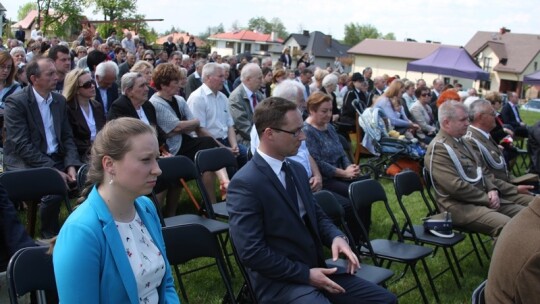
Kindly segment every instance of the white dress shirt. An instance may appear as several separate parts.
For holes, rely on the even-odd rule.
[[[56,136],[52,114],[50,109],[50,105],[53,101],[52,95],[50,93],[47,98],[48,99],[44,99],[33,87],[32,89],[37,102],[42,119],[45,132],[46,139],[47,145],[47,154],[52,154],[57,152],[58,148],[58,140]]]

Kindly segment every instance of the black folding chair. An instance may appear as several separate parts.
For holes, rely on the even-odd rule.
[[[473,292],[472,299],[472,304],[485,304],[485,289],[487,281],[488,280],[484,280]]]
[[[186,303],[188,303],[188,297],[183,283],[181,274],[178,265],[186,263],[194,259],[204,257],[213,258],[215,261],[227,291],[229,303],[236,303],[231,281],[223,255],[216,235],[200,224],[185,224],[172,227],[163,227],[162,230],[166,247],[167,257],[169,262],[175,270],[182,295]]]
[[[369,240],[369,231],[363,230],[366,234],[359,245],[359,251],[363,253],[371,251],[380,259],[388,262],[388,267],[394,262],[405,264],[404,272],[400,276],[398,280],[404,276],[409,268],[413,274],[416,284],[415,286],[399,294],[398,297],[408,293],[414,289],[418,289],[422,298],[424,303],[429,303],[416,269],[417,262],[421,262],[435,298],[436,302],[440,302],[430,271],[425,260],[425,258],[432,254],[433,250],[430,248],[412,244],[406,244],[400,230],[396,231],[398,241],[383,239]],[[383,203],[393,227],[400,227],[390,207],[384,189],[378,181],[370,179],[355,182],[350,184],[349,189],[349,196],[356,213],[363,207],[379,202]]]
[[[471,243],[473,249],[462,256],[459,260],[460,261],[468,256],[473,253],[475,253],[481,267],[483,267],[483,262],[477,245],[476,240],[478,241],[488,261],[490,260],[490,256],[479,233],[471,231],[468,229],[454,224],[453,226],[454,230],[461,232],[459,233],[467,234]],[[432,182],[430,172],[425,166],[423,169],[423,176],[424,182],[429,199],[432,203],[432,207],[430,209],[428,204],[429,211],[429,215],[434,215],[440,212],[437,205],[436,200],[432,192]]]
[[[345,220],[345,213],[343,208],[332,193],[324,190],[313,193],[317,203],[330,219],[342,230],[349,240],[350,247],[358,257],[359,253],[354,239],[347,226],[347,222]],[[375,284],[382,285],[395,274],[391,270],[384,268],[363,263],[356,273],[356,276]],[[336,266],[342,268],[347,268],[347,261],[342,259],[335,261],[331,259],[327,259],[326,262],[329,267],[333,267]],[[373,254],[369,256],[373,258],[374,263],[376,263],[376,256]]]
[[[251,282],[246,269],[240,259],[239,255],[235,246],[233,240],[232,236],[230,236],[230,242],[233,253],[239,269],[242,276],[244,280],[244,282],[239,293],[238,292],[237,299],[238,303],[247,304],[257,304],[258,300],[256,296]]]
[[[194,180],[204,200],[206,196],[202,182],[194,164],[190,159],[184,156],[175,156],[173,157],[161,158],[157,161],[163,173],[158,177],[157,182],[151,197],[159,211],[159,203],[156,197],[155,192],[166,189],[167,185],[180,184],[180,179],[183,179],[186,183]],[[219,240],[231,272],[233,275],[233,270],[232,265],[229,259],[227,248],[227,241],[228,237],[223,238],[222,234],[228,235],[229,227],[227,223],[210,218],[201,216],[196,214],[184,214],[166,218],[162,218],[161,212],[159,213],[162,220],[162,226],[167,227],[171,227],[188,224],[199,224],[204,226],[211,232],[217,236]],[[202,213],[202,209],[197,212]],[[210,267],[210,264],[205,267]]]
[[[35,233],[35,228],[37,213],[37,204],[41,201],[42,197],[50,195],[59,195],[63,197],[68,213],[72,213],[72,209],[69,198],[68,189],[65,181],[56,169],[43,167],[44,168],[33,168],[6,172],[0,175],[0,182],[5,188],[11,201],[16,202],[26,201],[29,205],[29,209],[27,213],[27,217],[28,225],[27,229],[30,236],[34,237]]]
[[[461,289],[461,285],[448,250],[450,251],[460,275],[463,276],[461,268],[455,252],[454,247],[465,239],[464,235],[456,232],[452,238],[443,238],[435,236],[425,231],[423,225],[414,225],[405,205],[404,199],[415,193],[419,193],[422,200],[429,212],[429,203],[425,194],[421,180],[417,173],[413,171],[402,171],[394,177],[394,188],[399,205],[405,217],[405,222],[400,231],[405,239],[414,241],[418,245],[428,244],[442,249],[444,253],[448,264],[448,268],[433,276],[434,279],[441,275],[449,269],[453,276],[457,286]]]
[[[77,174],[77,185],[79,192],[82,192],[83,188],[84,189],[87,178],[88,168],[88,164],[84,164],[78,169]]]
[[[217,171],[225,167],[229,173],[235,173],[237,166],[237,162],[235,156],[226,148],[220,147],[218,148],[206,149],[198,151],[195,155],[195,164],[200,175],[206,172],[212,172]],[[205,207],[205,211],[209,218],[214,218],[218,217],[224,219],[228,219],[229,215],[226,206],[226,202],[220,202],[213,204],[209,201],[208,196],[206,191],[203,191]],[[201,183],[200,188],[205,189]]]
[[[13,304],[19,303],[19,298],[30,292],[38,292],[38,298],[42,300],[42,304],[45,297],[44,291],[53,298],[58,298],[55,279],[52,259],[51,255],[47,254],[48,247],[29,247],[18,250],[10,259],[7,269],[7,275],[9,294],[11,302]]]

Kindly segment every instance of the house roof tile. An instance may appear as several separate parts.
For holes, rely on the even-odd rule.
[[[494,67],[494,71],[517,73],[523,73],[530,63],[540,51],[540,35],[534,34],[507,33],[503,34],[496,32],[478,31],[469,41],[465,47],[473,57],[477,56],[480,52],[489,47],[493,50],[499,59],[507,58],[506,62],[502,61],[498,62]]]
[[[282,43],[283,39],[276,37],[272,40],[272,34],[267,34],[245,30],[240,30],[242,31],[221,33],[213,35],[208,38],[210,40],[225,40],[248,41],[261,42],[278,43]]]
[[[390,40],[372,39],[365,39],[347,51],[352,54],[380,56],[385,57],[391,57],[411,59],[417,60],[425,57],[432,53],[440,47],[443,46],[459,48],[458,46],[437,44]]]

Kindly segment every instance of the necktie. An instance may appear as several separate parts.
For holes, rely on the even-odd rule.
[[[310,88],[308,84],[303,85],[305,86],[305,90],[307,94],[308,98],[310,95]]]
[[[257,104],[257,98],[255,93],[253,93],[252,96],[252,105],[254,111]]]
[[[286,162],[283,162],[281,171],[282,170],[285,174],[286,188],[286,190],[289,196],[293,202],[296,208],[298,208],[298,202],[297,193],[294,181],[292,177],[292,173],[289,167]]]

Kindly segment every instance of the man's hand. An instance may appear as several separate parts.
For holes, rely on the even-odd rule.
[[[523,194],[531,194],[530,190],[533,190],[534,188],[534,186],[530,185],[518,185],[517,188],[517,192]]]
[[[489,208],[494,209],[498,209],[500,206],[500,201],[497,190],[492,190],[488,192],[489,204]]]
[[[76,170],[74,166],[71,166],[67,168],[67,172],[68,180],[65,181],[69,182],[75,182],[76,180],[77,174]]]
[[[311,285],[319,289],[324,290],[330,293],[343,293],[346,291],[342,287],[327,277],[327,276],[336,272],[338,268],[328,268],[330,269],[322,268],[310,268],[309,281]]]
[[[313,175],[309,180],[311,191],[314,192],[320,191],[322,188],[322,177],[319,175]]]
[[[360,268],[360,264],[357,256],[352,251],[350,247],[347,243],[344,238],[340,237],[334,237],[331,248],[333,261],[337,261],[340,253],[342,253],[347,257],[348,263],[347,272],[350,274],[355,274],[358,268]]]
[[[238,156],[239,154],[239,150],[238,146],[235,146],[228,148],[233,154],[234,156]]]

